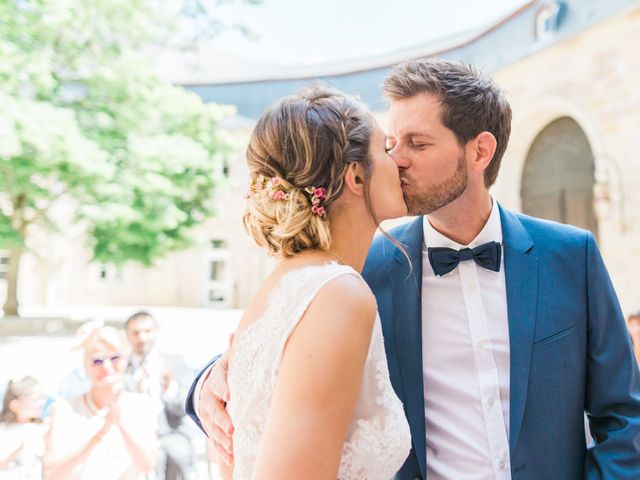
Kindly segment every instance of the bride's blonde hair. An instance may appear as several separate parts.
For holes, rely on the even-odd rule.
[[[371,172],[371,160],[368,155],[372,126],[372,117],[365,107],[355,98],[329,88],[316,86],[303,90],[296,95],[284,98],[267,110],[256,123],[248,148],[247,159],[252,179],[278,177],[279,187],[287,193],[286,198],[274,199],[270,191],[261,189],[249,196],[243,222],[246,229],[259,246],[267,248],[270,254],[280,257],[288,257],[305,250],[315,248],[327,250],[331,243],[329,225],[332,202],[342,193],[346,169],[350,163],[356,162],[364,166],[365,178],[365,200],[374,220],[375,216],[368,191]],[[326,211],[326,215],[312,209],[314,200],[310,187],[327,189],[321,205]]]

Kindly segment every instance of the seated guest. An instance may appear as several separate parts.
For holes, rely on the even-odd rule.
[[[46,438],[44,462],[44,478],[48,480],[104,479],[141,480],[153,472],[158,448],[156,410],[149,396],[123,391],[123,378],[128,358],[128,347],[122,332],[110,327],[99,327],[90,333],[84,344],[84,366],[92,388],[84,394],[60,402],[53,411],[50,430]]]
[[[45,397],[37,380],[31,377],[25,377],[19,380],[9,382],[4,396],[2,408],[0,412],[0,479],[41,478],[42,460],[44,451],[43,438],[45,433],[46,425],[42,423],[40,415],[45,402]]]
[[[193,373],[182,356],[160,352],[157,344],[159,326],[156,320],[148,311],[138,311],[126,319],[125,332],[131,348],[131,353],[125,373],[125,388],[131,392],[146,393],[157,400],[160,413],[158,420],[160,444],[162,453],[158,466],[159,477],[168,480],[182,480],[191,474],[195,460],[191,436],[198,433],[194,426],[183,422],[186,417],[184,402],[190,386]]]

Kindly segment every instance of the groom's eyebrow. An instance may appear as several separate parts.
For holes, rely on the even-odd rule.
[[[435,140],[435,138],[429,134],[424,132],[411,132],[407,133],[408,138],[409,137],[423,137],[431,140]]]

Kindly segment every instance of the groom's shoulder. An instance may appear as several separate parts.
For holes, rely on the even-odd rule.
[[[393,243],[392,239],[400,244],[404,244],[411,228],[415,227],[414,223],[422,220],[414,219],[395,227],[384,233],[380,232],[374,237],[369,252],[369,258],[379,261],[387,261],[391,259],[397,250],[397,246]]]
[[[592,233],[587,230],[574,226],[531,216],[522,213],[512,212],[508,212],[517,218],[530,236],[537,248],[549,248],[554,250],[567,248],[584,247],[587,241],[592,237]]]
[[[379,232],[373,239],[367,258],[365,266],[365,273],[373,271],[381,271],[382,268],[391,265],[394,260],[394,257],[398,251],[398,247],[393,243],[392,239],[402,245],[406,244],[407,238],[411,233],[411,229],[416,227],[415,223],[422,220],[414,219],[405,223],[395,227],[386,232],[387,236]]]

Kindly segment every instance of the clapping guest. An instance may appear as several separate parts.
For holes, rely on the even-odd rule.
[[[2,408],[0,415],[0,479],[23,479],[41,478],[42,460],[44,450],[43,439],[46,427],[42,422],[40,416],[45,401],[45,397],[37,380],[31,377],[25,377],[21,379],[9,382],[4,396]]]
[[[184,400],[188,391],[192,374],[183,357],[159,351],[157,343],[159,328],[158,322],[148,311],[137,311],[125,321],[125,332],[131,348],[131,353],[125,372],[125,388],[130,391],[147,394],[157,400],[159,415],[159,438],[162,457],[158,460],[159,475],[166,480],[179,480],[188,477],[194,466],[194,450],[191,440],[193,426],[182,423],[185,417]]]
[[[92,388],[84,394],[61,402],[54,410],[50,430],[46,438],[44,464],[44,477],[48,480],[62,479],[67,480],[85,479],[98,480],[104,479],[139,480],[148,477],[154,470],[158,445],[156,411],[149,396],[123,391],[123,378],[129,351],[123,333],[111,327],[100,327],[89,333],[84,345],[84,365]]]
[[[184,409],[184,397],[189,389],[192,372],[182,355],[161,352],[158,346],[159,325],[156,319],[149,313],[145,311],[138,311],[129,317],[125,323],[125,331],[131,350],[125,374],[125,388],[130,391],[140,393],[145,393],[157,399],[165,406],[170,422],[174,422],[173,417],[180,417],[175,419],[175,423],[181,423],[182,417],[186,416]]]

